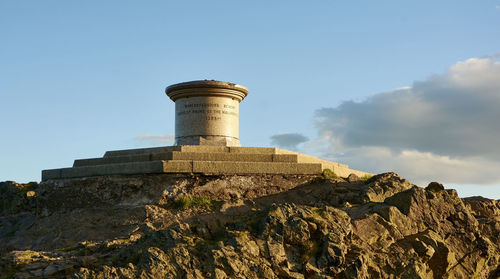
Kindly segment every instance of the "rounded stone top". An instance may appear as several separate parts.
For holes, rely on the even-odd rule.
[[[240,102],[248,95],[248,89],[241,85],[228,82],[212,80],[195,80],[197,81],[192,81],[174,84],[167,87],[165,91],[167,95],[175,102],[178,98],[185,98],[195,96],[214,96],[227,97],[231,98],[236,99]]]

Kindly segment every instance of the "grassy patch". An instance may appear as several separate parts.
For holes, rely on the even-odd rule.
[[[214,201],[206,197],[201,196],[198,196],[194,197],[181,197],[174,200],[172,204],[172,208],[177,209],[185,209],[195,207],[207,207],[211,208],[215,206]]]
[[[54,251],[59,252],[68,252],[82,249],[83,247],[84,249],[84,245],[81,244],[77,244],[79,245],[69,247],[59,248],[54,250]]]
[[[321,174],[316,177],[309,182],[312,183],[321,183],[325,181],[325,180],[334,179],[338,177],[331,169],[324,169]]]
[[[360,179],[364,182],[366,182],[364,183],[368,182],[369,179],[373,177],[373,175],[365,174],[367,175],[363,175]]]
[[[322,172],[321,177],[324,179],[333,179],[339,177],[330,169],[324,169]]]
[[[10,267],[10,270],[14,270],[17,271],[21,269],[28,264],[33,262],[37,260],[36,259],[40,257],[40,255],[38,252],[30,250],[25,250],[27,251],[18,251],[17,255],[15,257],[12,261],[13,266]]]
[[[116,239],[115,239],[106,243],[106,246],[107,248],[112,247],[118,245],[129,243],[132,241],[131,239],[127,238],[118,238]]]

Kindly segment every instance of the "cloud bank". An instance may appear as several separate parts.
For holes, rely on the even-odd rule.
[[[347,163],[356,168],[376,172],[394,170],[418,183],[434,179],[447,183],[500,183],[500,64],[494,57],[469,59],[451,66],[446,73],[432,76],[426,80],[415,82],[410,86],[373,95],[362,102],[345,102],[334,108],[324,108],[317,111],[315,119],[319,137],[314,142],[314,146],[322,145],[320,153],[325,157]]]

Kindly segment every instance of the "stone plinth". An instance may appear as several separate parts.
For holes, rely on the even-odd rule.
[[[42,170],[42,180],[76,178],[96,176],[173,173],[193,173],[222,175],[227,174],[247,175],[252,174],[283,174],[314,175],[321,174],[325,169],[329,169],[342,178],[354,174],[361,176],[372,174],[351,169],[346,165],[323,160],[316,157],[276,148],[252,147],[241,147],[239,140],[239,103],[248,95],[248,89],[240,85],[220,81],[204,80],[175,84],[166,88],[166,93],[176,104],[175,127],[175,133],[176,145],[160,147],[109,151],[101,158],[95,158],[75,160],[73,167],[46,170]]]
[[[240,146],[239,137],[239,103],[248,95],[248,89],[243,86],[227,82],[208,80],[200,80],[175,84],[166,88],[166,93],[175,103],[175,145],[201,145],[224,146]]]
[[[177,173],[228,174],[289,174],[312,175],[320,174],[324,169],[329,169],[341,177],[347,177],[351,172],[359,176],[372,175],[368,173],[351,169],[346,165],[318,159],[316,157],[277,148],[246,147],[208,146],[193,145],[195,146],[181,145],[183,146],[173,146],[125,150],[109,151],[101,158],[96,158],[75,160],[73,167],[42,171],[42,180],[110,175]]]

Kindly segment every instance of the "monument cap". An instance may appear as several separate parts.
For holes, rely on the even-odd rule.
[[[214,96],[227,97],[238,100],[240,103],[248,94],[248,89],[244,86],[228,82],[212,80],[196,80],[194,81],[184,82],[171,85],[167,87],[165,91],[168,96],[175,102],[177,99],[195,96]]]

